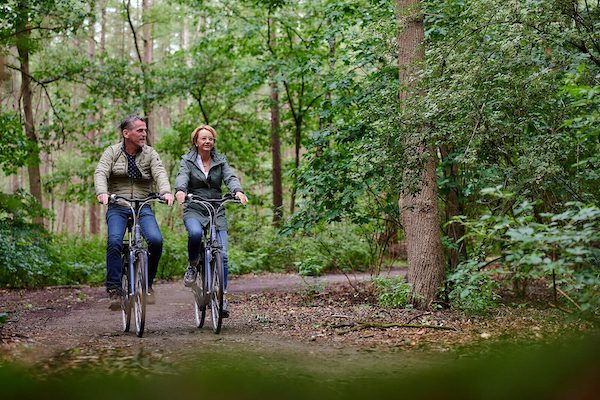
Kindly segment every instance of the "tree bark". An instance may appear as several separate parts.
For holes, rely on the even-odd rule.
[[[37,136],[35,130],[35,124],[33,115],[32,94],[30,71],[29,54],[30,36],[28,26],[27,13],[23,11],[23,16],[17,27],[17,49],[19,56],[21,75],[21,94],[26,136],[35,146],[35,154],[32,154],[28,162],[29,187],[30,192],[40,205],[43,205],[39,153],[39,145]],[[27,10],[29,6],[27,0],[21,0],[20,5],[22,10]],[[37,217],[34,222],[43,226],[43,218]]]
[[[273,211],[273,217],[272,222],[275,227],[281,226],[283,219],[283,199],[282,176],[281,146],[280,133],[280,115],[279,92],[279,88],[274,67],[271,67],[269,72],[271,81],[270,86],[271,138],[272,163]],[[269,48],[274,50],[276,43],[276,30],[274,26],[274,19],[270,17],[269,24]]]
[[[152,0],[142,0],[142,19],[143,27],[142,31],[144,47],[143,48],[143,63],[142,70],[146,95],[148,94],[149,88],[149,82],[147,74],[148,69],[153,60],[153,43],[151,24],[148,15],[152,4]],[[146,115],[148,129],[147,140],[150,145],[154,145],[156,130],[158,125],[157,123],[156,112],[152,103],[146,100],[144,102],[144,111]]]
[[[97,235],[100,233],[100,223],[99,208],[95,196],[88,202],[89,214],[89,230],[90,234]],[[99,4],[102,17],[101,16],[100,46],[100,51],[105,52],[105,44],[106,14],[104,0]],[[96,56],[96,49],[95,30],[94,25],[92,25],[88,44],[88,53],[89,59],[93,62]],[[96,129],[91,129],[88,133],[88,139],[90,144],[96,144],[98,133]],[[100,119],[100,115],[92,112],[89,117],[91,124],[94,125]],[[82,217],[82,235],[85,234],[85,208],[83,208]],[[89,177],[90,180],[94,178]]]
[[[442,285],[444,274],[443,253],[438,215],[436,171],[437,159],[431,149],[416,134],[405,136],[405,151],[422,161],[415,166],[410,162],[403,172],[405,186],[400,197],[399,204],[402,222],[405,231],[408,267],[408,281],[412,286],[411,301],[418,309],[429,308],[435,299],[437,289]],[[424,35],[423,19],[419,0],[397,0],[398,20],[401,31],[398,38],[399,52],[399,77],[401,85],[400,101],[402,108],[409,97],[419,95],[413,90],[418,76],[418,63],[424,59],[423,43]],[[408,185],[416,178],[416,186]]]

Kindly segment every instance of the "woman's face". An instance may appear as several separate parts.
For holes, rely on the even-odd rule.
[[[214,137],[210,131],[206,130],[201,130],[196,137],[196,147],[200,150],[206,151],[210,151],[213,149],[214,145]]]

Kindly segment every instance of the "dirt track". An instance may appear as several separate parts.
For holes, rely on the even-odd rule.
[[[0,291],[1,309],[9,312],[8,322],[0,330],[0,358],[53,369],[60,369],[69,365],[96,362],[103,357],[144,357],[153,362],[172,363],[201,351],[225,349],[229,351],[246,350],[293,354],[301,356],[318,355],[323,358],[319,363],[326,362],[328,352],[335,352],[337,358],[351,360],[360,354],[377,362],[368,352],[361,352],[361,347],[328,341],[316,321],[328,316],[337,320],[348,313],[347,307],[352,305],[336,298],[335,291],[343,296],[353,291],[352,287],[371,279],[368,274],[349,275],[332,275],[306,279],[290,274],[268,274],[258,276],[248,275],[231,279],[229,286],[231,317],[225,320],[221,335],[212,334],[209,321],[203,329],[195,329],[191,293],[180,281],[155,284],[157,303],[147,307],[146,328],[143,339],[137,338],[134,333],[122,333],[120,313],[108,311],[108,301],[102,287],[50,288],[32,291]],[[309,302],[326,296],[329,301],[341,302],[339,310],[331,306],[317,307]],[[403,358],[398,360],[401,364],[405,362]],[[331,296],[325,294],[332,289]]]
[[[94,365],[113,370],[116,363],[152,371],[169,370],[207,352],[247,355],[249,353],[301,358],[314,369],[332,371],[352,365],[356,372],[376,368],[391,373],[406,368],[410,369],[456,355],[455,350],[500,339],[541,341],[575,331],[590,331],[592,324],[567,318],[555,309],[501,307],[494,316],[477,318],[446,310],[427,312],[410,309],[386,309],[378,305],[368,275],[331,275],[305,281],[295,274],[267,274],[258,276],[249,275],[231,279],[229,287],[231,318],[225,319],[221,335],[212,334],[209,321],[203,329],[196,329],[192,305],[192,294],[180,281],[155,284],[157,304],[148,306],[144,338],[122,332],[120,312],[109,312],[105,290],[99,287],[53,288],[31,291],[14,291],[0,290],[0,311],[8,312],[8,322],[0,326],[0,361],[9,360],[51,371],[83,365]]]

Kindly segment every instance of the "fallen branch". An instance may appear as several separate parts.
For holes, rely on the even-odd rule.
[[[557,309],[565,313],[570,314],[574,314],[571,311],[564,308],[557,304],[553,303],[549,302],[551,303],[548,303],[550,307],[556,308]]]
[[[580,311],[582,310],[580,306],[570,297],[563,291],[560,288],[556,287],[556,290],[563,296],[567,299]]]
[[[386,329],[395,327],[406,328],[418,328],[418,329],[422,328],[444,330],[448,330],[457,331],[457,329],[453,327],[445,326],[434,325],[424,324],[396,323],[382,323],[362,322],[358,322],[358,329],[364,329],[373,328]]]
[[[424,324],[396,323],[385,323],[363,322],[351,322],[353,323],[342,324],[338,324],[331,327],[336,328],[343,328],[347,327],[351,328],[347,333],[351,331],[355,331],[359,330],[373,328],[382,329],[395,328],[393,327],[404,328],[431,329],[457,331],[457,329],[453,327],[448,326],[444,326]]]
[[[423,316],[427,315],[431,315],[431,312],[424,312],[426,313],[419,314],[409,319],[406,323],[407,324]]]

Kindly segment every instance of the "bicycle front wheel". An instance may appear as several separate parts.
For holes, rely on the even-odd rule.
[[[143,251],[140,251],[137,256],[135,266],[135,288],[133,296],[133,306],[135,318],[136,330],[136,334],[139,338],[144,334],[145,323],[147,291],[147,252]]]
[[[211,271],[210,294],[211,317],[213,325],[213,330],[217,335],[221,330],[223,317],[222,314],[224,296],[223,275],[224,274],[222,253],[218,250],[212,258],[210,264]]]
[[[122,316],[123,332],[129,332],[130,328],[131,318],[132,302],[130,279],[131,264],[129,254],[125,254],[122,259],[123,264],[121,281],[122,299],[121,297]]]

